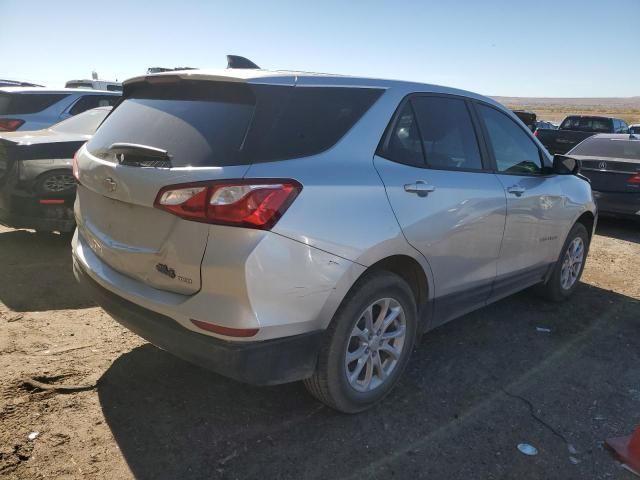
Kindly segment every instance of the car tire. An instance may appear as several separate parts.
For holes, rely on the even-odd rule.
[[[576,223],[571,229],[563,246],[560,256],[555,265],[552,273],[546,283],[542,285],[541,292],[544,297],[552,301],[559,302],[568,299],[574,292],[578,284],[584,268],[589,248],[589,236],[586,227],[581,223]],[[580,261],[578,265],[576,258],[580,256]],[[577,254],[576,248],[580,249],[580,255]]]
[[[345,298],[332,320],[321,345],[316,369],[313,375],[303,382],[312,395],[325,404],[343,413],[356,413],[367,409],[384,398],[397,383],[408,361],[415,343],[417,327],[417,311],[415,299],[409,285],[398,275],[384,271],[375,271],[360,279]]]

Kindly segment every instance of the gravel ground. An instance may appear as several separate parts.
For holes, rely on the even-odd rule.
[[[356,416],[340,415],[311,399],[300,383],[268,388],[248,387],[192,366],[152,346],[116,324],[77,287],[71,271],[68,238],[0,228],[0,475],[4,478],[120,478],[159,479],[194,478],[276,478],[583,479],[633,479],[602,445],[605,438],[627,434],[640,417],[640,224],[601,219],[581,285],[571,301],[560,305],[546,303],[527,291],[438,328],[423,338],[398,389],[376,408]],[[42,391],[24,383],[28,379],[89,387],[77,392]],[[538,456],[524,456],[515,447],[524,441],[539,449]]]

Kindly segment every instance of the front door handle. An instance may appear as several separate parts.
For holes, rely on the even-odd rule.
[[[517,196],[521,196],[527,190],[523,187],[519,186],[512,186],[507,189],[508,193],[509,193],[513,194]]]
[[[412,193],[416,193],[418,196],[423,197],[427,196],[430,193],[435,191],[435,186],[426,184],[424,181],[416,181],[416,183],[410,184],[405,184],[404,187],[405,192]]]

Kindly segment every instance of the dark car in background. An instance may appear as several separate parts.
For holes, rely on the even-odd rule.
[[[117,92],[77,89],[52,89],[40,87],[6,87],[0,89],[0,132],[35,130],[45,129],[63,120],[93,108],[115,105],[121,97],[121,92]]]
[[[527,128],[533,132],[537,129],[537,116],[534,112],[522,110],[512,110],[515,115],[527,126]]]
[[[592,190],[600,212],[625,216],[629,216],[640,219],[640,138],[630,134],[598,134],[588,138],[572,149],[567,155],[580,161],[582,174],[591,180]]]
[[[565,154],[585,139],[593,135],[600,133],[628,133],[628,125],[622,119],[610,117],[573,115],[565,118],[557,130],[543,129],[537,131],[536,135],[540,141],[547,149],[552,154]]]
[[[47,129],[36,131],[0,133],[0,224],[15,228],[30,228],[39,231],[50,231],[71,232],[75,227],[73,212],[73,204],[75,197],[76,185],[72,170],[72,159],[75,153],[91,136],[113,107],[101,107],[87,111],[57,124]]]

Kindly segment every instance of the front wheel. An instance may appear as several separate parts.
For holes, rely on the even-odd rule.
[[[311,394],[327,405],[345,413],[355,413],[369,408],[387,395],[398,381],[407,363],[415,342],[417,323],[416,303],[410,288],[402,278],[390,272],[375,272],[367,275],[347,296],[333,318],[320,351],[316,370],[311,378],[305,380],[305,385]]]
[[[589,236],[584,225],[578,222],[570,231],[560,256],[548,281],[542,286],[543,294],[549,299],[555,301],[562,301],[568,298],[574,291],[582,274],[586,260],[589,246]]]

